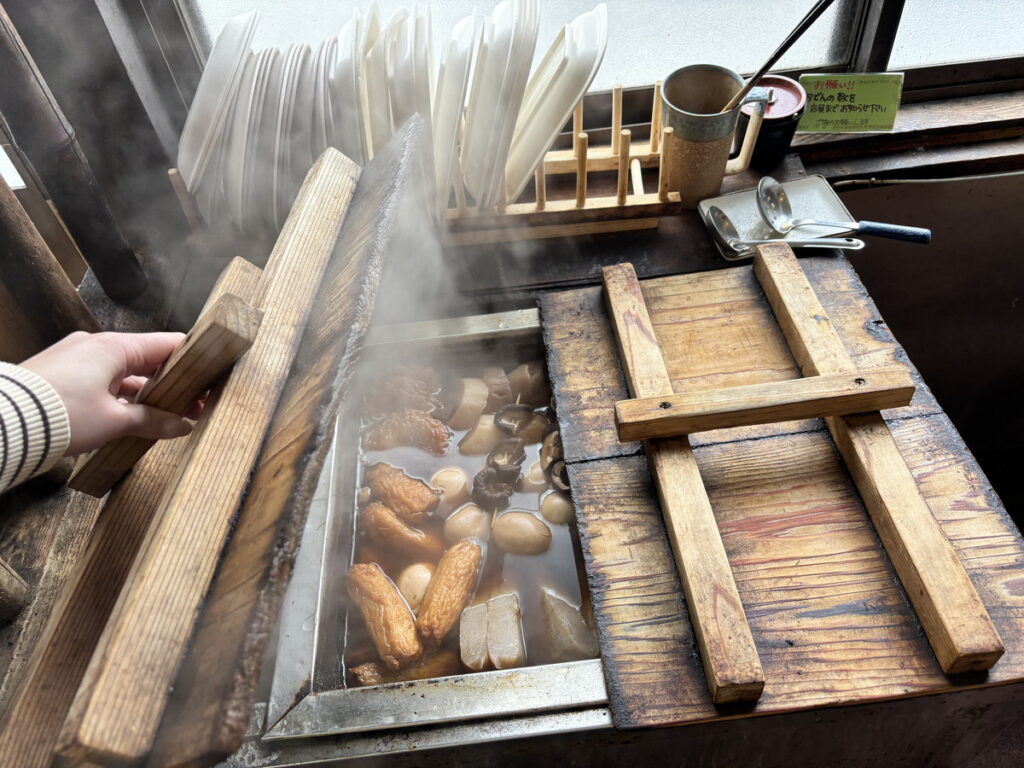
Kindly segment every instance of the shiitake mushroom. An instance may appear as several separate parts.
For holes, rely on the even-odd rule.
[[[484,467],[474,478],[472,496],[474,502],[481,508],[488,511],[498,511],[508,508],[519,474],[519,467],[514,465],[506,465],[501,467],[489,466]]]
[[[548,427],[548,420],[543,414],[534,412],[531,406],[523,404],[511,404],[503,407],[495,414],[494,421],[495,425],[512,436],[520,438],[527,444],[540,442]]]
[[[569,491],[569,481],[566,463],[562,458],[552,463],[550,469],[551,483],[554,488],[561,491]]]
[[[508,467],[504,474],[513,473],[518,477],[520,467],[525,459],[525,449],[523,440],[513,437],[502,441],[488,455],[486,465],[500,469]]]
[[[540,460],[542,468],[548,473],[553,463],[564,458],[563,448],[559,431],[553,431],[546,436],[543,441],[540,454]]]
[[[496,412],[494,418],[495,425],[504,431],[511,435],[516,436],[519,430],[529,422],[533,414],[533,410],[531,406],[523,404],[511,404],[503,407]]]

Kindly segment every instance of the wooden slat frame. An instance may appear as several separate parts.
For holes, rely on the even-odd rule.
[[[670,437],[702,431],[881,410],[909,405],[915,391],[913,380],[906,368],[892,366],[873,370],[803,378],[705,391],[619,401],[615,406],[617,431],[621,442]]]
[[[645,442],[645,448],[655,481],[663,515],[680,576],[713,701],[718,704],[757,700],[764,688],[764,674],[705,487],[687,437]],[[634,268],[628,263],[603,268],[603,277],[606,300],[629,390],[635,397],[656,397],[672,394],[672,386]]]
[[[940,528],[881,415],[875,412],[848,416],[828,416],[825,422],[852,476],[879,535],[945,674],[989,669],[1004,653],[1004,645],[962,564]],[[850,372],[857,369],[788,244],[759,246],[753,268],[799,367],[806,377]]]

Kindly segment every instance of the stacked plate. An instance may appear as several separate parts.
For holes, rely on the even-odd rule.
[[[443,48],[439,71],[435,74],[429,5],[400,9],[383,25],[375,2],[365,14],[357,10],[337,35],[312,46],[302,44],[251,51],[259,13],[253,12],[230,19],[216,39],[180,138],[177,168],[208,222],[226,218],[240,232],[260,236],[278,232],[313,161],[328,147],[334,147],[361,164],[369,161],[412,114],[420,113],[432,128],[438,210],[447,208],[452,188],[467,189],[475,205],[489,207],[518,195],[595,76],[607,43],[607,13],[603,4],[563,28],[533,78],[529,78],[539,26],[539,0],[501,0],[488,18],[473,14],[456,24]]]

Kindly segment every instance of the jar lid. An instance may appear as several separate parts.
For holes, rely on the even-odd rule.
[[[757,83],[758,88],[765,89],[769,88],[773,89],[772,100],[767,109],[765,115],[765,120],[777,120],[789,118],[801,111],[805,107],[807,97],[806,92],[799,82],[787,77],[779,75],[765,75]],[[747,103],[740,108],[744,114],[752,117],[756,103]]]

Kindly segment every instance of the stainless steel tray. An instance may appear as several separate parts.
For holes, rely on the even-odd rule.
[[[284,599],[262,741],[272,741],[497,718],[519,718],[540,713],[599,708],[608,702],[600,659],[452,676],[364,688],[344,688],[339,655],[344,636],[343,581],[352,553],[354,534],[351,502],[355,483],[358,418],[344,411],[338,419],[332,452],[325,463],[318,490],[311,505],[291,581]],[[539,352],[542,348],[538,311],[533,309],[380,328],[369,337],[367,355],[401,358],[405,344],[424,341],[456,356],[495,344]]]
[[[781,241],[823,236],[843,236],[855,231],[848,228],[816,226],[805,226],[791,231],[784,236],[773,231],[759,216],[756,201],[756,188],[738,191],[701,201],[698,206],[698,210],[706,226],[710,227],[708,219],[708,211],[712,205],[720,208],[733,223],[741,239],[755,239],[776,238]],[[819,174],[782,183],[791,203],[795,217],[844,222],[854,222],[853,217],[826,179]],[[724,251],[719,243],[715,244],[723,258],[735,261],[735,256]]]

